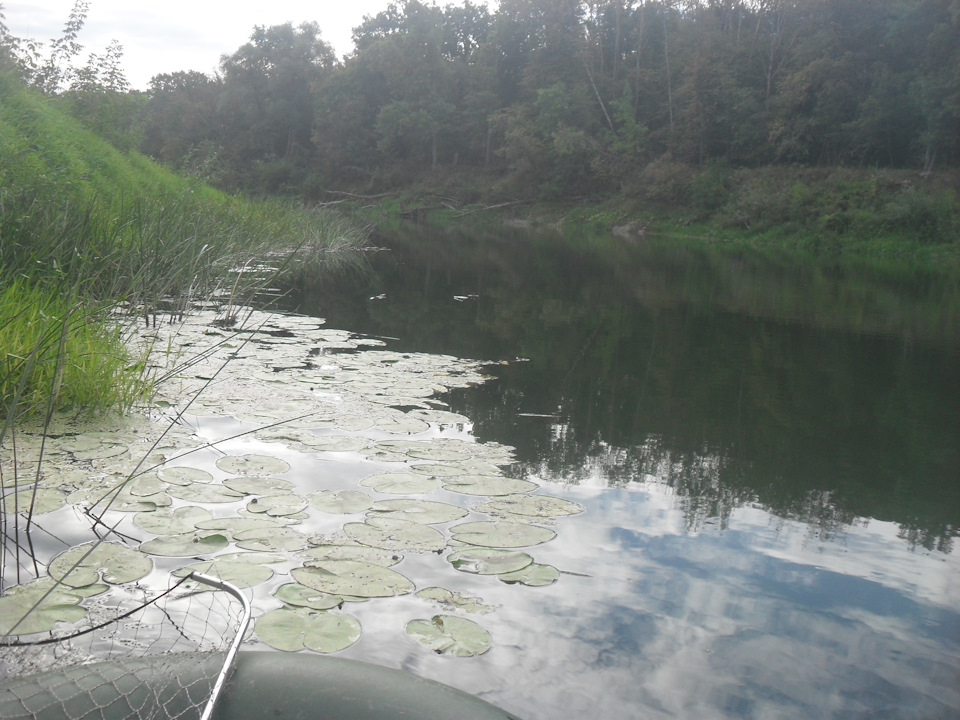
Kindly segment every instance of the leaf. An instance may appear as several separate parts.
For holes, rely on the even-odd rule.
[[[270,456],[251,454],[221,457],[216,463],[217,467],[227,473],[238,475],[259,475],[282,474],[290,469],[290,464],[281,459]]]
[[[224,535],[203,531],[198,531],[193,533],[161,536],[145,542],[140,545],[141,551],[154,555],[170,557],[189,557],[207,555],[211,555],[225,548],[228,544],[228,540]]]
[[[147,575],[153,568],[153,561],[141,551],[116,543],[106,542],[98,543],[90,542],[75,547],[62,553],[53,560],[47,568],[50,576],[72,587],[83,587],[94,584],[99,580],[112,584],[120,584],[137,580]]]
[[[529,481],[492,475],[464,475],[455,477],[445,478],[443,482],[444,489],[463,494],[485,496],[505,496],[533,491],[538,488],[537,484]]]
[[[371,563],[349,560],[318,560],[309,567],[293,569],[291,574],[297,582],[311,588],[332,594],[359,597],[386,597],[406,594],[412,592],[415,586],[409,579],[397,572]]]
[[[373,503],[372,499],[368,494],[352,490],[332,491],[327,489],[310,493],[307,498],[312,507],[323,512],[334,514],[352,514],[362,512],[370,508]]]
[[[33,502],[32,512],[36,515],[51,512],[59,509],[67,504],[67,494],[57,489],[43,488],[38,488],[34,500],[34,491],[30,489],[6,495],[3,499],[3,510],[9,514],[14,513],[14,507],[17,512],[25,513],[31,511],[31,502]]]
[[[417,592],[415,597],[431,600],[454,609],[461,610],[468,613],[488,613],[496,610],[495,606],[484,604],[480,598],[466,595],[440,587],[428,587]]]
[[[195,506],[185,506],[174,509],[168,509],[137,513],[133,519],[134,524],[142,530],[158,535],[173,535],[193,532],[199,523],[213,518],[209,510]]]
[[[243,549],[261,551],[293,551],[305,549],[309,544],[308,538],[294,529],[286,527],[278,528],[262,528],[247,530],[235,533],[234,537],[237,546]]]
[[[167,493],[173,497],[191,502],[206,503],[225,503],[236,502],[244,497],[244,494],[218,484],[194,484],[186,486],[170,486]]]
[[[282,495],[273,495],[254,498],[245,506],[248,511],[254,513],[265,513],[270,516],[279,516],[294,515],[305,509],[308,505],[308,501],[300,496],[292,494],[284,494]]]
[[[384,494],[423,494],[440,488],[441,484],[439,480],[431,477],[413,473],[382,473],[369,476],[360,481],[360,485]]]
[[[306,648],[316,652],[327,653],[336,652],[350,646],[358,640],[361,634],[360,622],[353,616],[340,613],[317,612],[306,608],[293,609],[281,608],[266,613],[257,620],[256,627],[257,634],[264,643],[279,650],[296,651]]]
[[[393,551],[362,545],[323,545],[303,551],[297,555],[305,560],[305,565],[309,565],[311,561],[320,560],[356,560],[367,562],[385,567],[390,567],[397,564],[403,559],[403,555]]]
[[[525,568],[514,572],[499,574],[499,579],[508,584],[519,583],[529,586],[544,586],[552,584],[559,578],[559,571],[555,567],[545,564],[532,563]]]
[[[548,518],[574,515],[584,511],[583,506],[565,499],[544,495],[529,494],[525,493],[500,497],[493,501],[476,505],[475,509],[480,512],[499,515],[518,515],[542,518]]]
[[[210,473],[200,469],[184,466],[177,466],[175,467],[167,467],[159,469],[156,473],[159,478],[167,483],[177,485],[190,485],[196,483],[210,483],[215,479]]]
[[[270,477],[242,476],[224,480],[223,485],[237,492],[252,495],[274,495],[291,490],[296,486],[293,482],[283,479]]]
[[[467,548],[453,553],[445,558],[458,570],[468,573],[486,575],[498,575],[521,570],[533,563],[533,557],[526,553],[502,549],[486,548],[479,547],[475,548]]]
[[[456,540],[472,545],[494,548],[508,548],[532,546],[547,542],[556,537],[556,533],[550,529],[530,524],[505,521],[481,521],[458,525],[451,528],[451,533]]]
[[[433,501],[409,499],[390,499],[377,501],[368,513],[368,517],[386,517],[407,520],[423,524],[434,524],[454,521],[465,516],[469,513],[462,508],[452,504]]]
[[[389,550],[420,552],[429,552],[441,550],[447,545],[446,538],[438,531],[426,525],[400,519],[372,517],[361,523],[349,523],[344,526],[343,531],[355,541],[362,544]]]
[[[450,615],[436,615],[431,620],[419,619],[410,621],[406,627],[406,634],[420,645],[437,653],[460,657],[479,656],[491,648],[492,641],[488,632],[478,624],[470,620]]]
[[[298,583],[289,583],[278,587],[273,596],[289,605],[311,608],[315,610],[325,610],[340,606],[343,602],[343,597],[313,589]]]
[[[208,575],[233,584],[240,588],[248,588],[268,581],[274,574],[272,569],[264,565],[248,562],[222,560],[214,560],[195,563],[173,571],[173,575],[177,577],[184,577],[193,571]],[[198,583],[198,590],[210,590],[209,586]]]

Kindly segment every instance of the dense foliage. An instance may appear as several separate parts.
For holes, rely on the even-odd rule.
[[[495,12],[472,2],[441,7],[416,0],[401,0],[354,29],[355,52],[337,63],[316,24],[257,28],[246,45],[223,59],[219,77],[190,72],[155,76],[148,94],[144,150],[170,163],[209,163],[226,185],[275,190],[346,181],[396,184],[430,168],[462,166],[493,169],[503,192],[556,197],[673,180],[676,165],[750,167],[777,164],[911,168],[926,172],[960,162],[960,4],[955,0],[763,0],[757,3],[740,0],[502,0]]]

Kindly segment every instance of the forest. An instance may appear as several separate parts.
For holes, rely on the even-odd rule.
[[[689,0],[501,0],[495,10],[471,1],[441,6],[416,0],[400,0],[354,29],[354,51],[340,60],[323,38],[320,22],[254,28],[248,43],[221,58],[219,73],[181,72],[154,75],[146,92],[130,91],[122,72],[122,48],[115,46],[80,69],[56,76],[54,61],[76,52],[87,3],[79,1],[59,43],[46,61],[0,26],[0,66],[12,66],[26,82],[58,96],[83,122],[121,148],[137,149],[172,168],[232,191],[330,201],[329,189],[374,193],[425,182],[466,202],[523,199],[567,202],[613,196],[714,210],[726,204],[725,223],[750,230],[764,221],[745,185],[760,195],[773,183],[784,182],[790,208],[764,209],[768,222],[789,222],[815,214],[825,230],[841,231],[864,220],[850,209],[882,218],[877,227],[908,227],[941,239],[958,227],[955,169],[960,165],[960,0]],[[819,207],[814,188],[831,182],[829,207]],[[728,203],[733,186],[739,191],[736,203]]]

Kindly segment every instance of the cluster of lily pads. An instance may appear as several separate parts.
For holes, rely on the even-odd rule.
[[[530,550],[555,538],[554,520],[583,511],[576,503],[540,493],[537,484],[502,474],[512,460],[511,447],[474,441],[468,418],[449,411],[441,397],[446,390],[484,381],[480,364],[451,357],[392,352],[382,342],[323,328],[319,319],[248,312],[240,330],[217,328],[213,312],[198,312],[180,325],[146,329],[140,339],[153,345],[157,376],[166,376],[159,401],[167,423],[132,418],[122,431],[79,432],[66,426],[43,440],[43,468],[38,484],[7,489],[5,512],[32,506],[37,518],[68,505],[85,508],[99,523],[128,513],[124,534],[141,539],[138,547],[112,539],[78,543],[47,563],[49,577],[15,588],[0,598],[0,619],[31,615],[17,626],[4,620],[0,632],[40,632],[83,619],[83,601],[110,586],[141,581],[154,569],[154,558],[183,558],[175,577],[199,570],[245,588],[268,587],[271,601],[257,600],[255,632],[260,641],[280,650],[336,652],[359,640],[361,622],[346,610],[353,603],[411,594],[440,607],[442,612],[406,623],[407,637],[434,652],[458,656],[477,655],[492,647],[488,631],[466,615],[495,610],[481,599],[436,586],[421,587],[403,572],[404,555],[417,554],[460,572],[491,576],[511,585],[544,586],[558,581],[559,569],[536,561]],[[369,463],[370,471],[352,487],[329,487],[324,483],[322,459]],[[241,438],[206,437],[195,429],[207,417],[231,419]],[[39,457],[39,437],[22,436],[22,463]],[[198,448],[227,448],[215,463],[204,462]],[[314,529],[342,517],[337,532],[322,534]],[[244,437],[256,442],[257,452],[243,452]],[[305,482],[302,468],[321,468]]]

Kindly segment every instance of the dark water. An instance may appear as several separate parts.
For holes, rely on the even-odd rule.
[[[519,616],[533,618],[516,653],[473,667],[457,683],[529,718],[575,717],[587,712],[611,718],[960,717],[960,567],[954,542],[960,528],[960,279],[954,276],[731,249],[506,230],[466,233],[412,226],[375,239],[385,250],[368,254],[369,270],[333,281],[303,282],[288,296],[286,308],[325,317],[329,326],[390,339],[391,348],[490,360],[491,382],[447,397],[453,409],[473,419],[476,438],[515,446],[518,462],[508,471],[585,504],[588,513],[569,519],[546,561],[578,574],[530,600]],[[428,660],[420,672],[444,680],[453,671]]]

